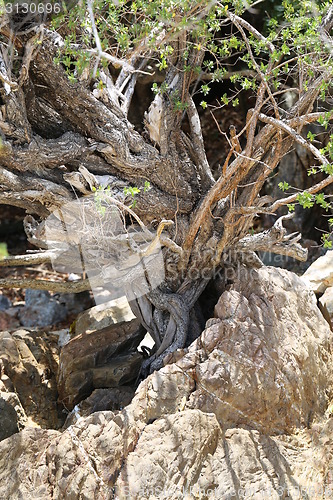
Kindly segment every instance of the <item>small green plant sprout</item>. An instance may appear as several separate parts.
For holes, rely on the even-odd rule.
[[[125,187],[123,190],[125,196],[131,196],[133,199],[132,204],[131,202],[130,208],[134,208],[137,202],[137,201],[135,198],[136,195],[140,193],[141,190],[137,187],[134,187],[130,186],[131,187]]]
[[[280,182],[278,185],[279,189],[283,191],[284,192],[290,188],[290,186],[287,182],[283,181],[285,182]]]
[[[315,202],[314,200],[314,196],[310,193],[306,191],[302,192],[304,193],[299,193],[297,196],[297,200],[300,205],[304,208],[311,208],[313,207]]]
[[[150,182],[149,181],[145,181],[144,188],[144,192],[146,192],[150,190],[151,188]]]
[[[130,208],[134,208],[136,204],[137,200],[136,201],[135,196],[141,192],[142,188],[137,187],[133,186],[129,186],[131,187],[125,187],[123,190],[125,196],[131,196],[133,199],[132,204],[131,202]],[[145,181],[143,189],[144,194],[145,193],[151,189],[151,186],[149,181]]]
[[[321,239],[323,243],[323,247],[327,249],[332,249],[333,245],[331,238],[332,234],[326,233],[324,233],[321,238]]]
[[[107,207],[106,198],[107,195],[110,195],[111,189],[110,191],[110,186],[105,187],[101,186],[97,187],[99,188],[92,187],[92,191],[94,192],[94,199],[97,212],[103,217],[105,216]]]

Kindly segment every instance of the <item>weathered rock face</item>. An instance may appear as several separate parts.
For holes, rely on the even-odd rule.
[[[99,412],[79,421],[62,433],[37,429],[26,429],[0,443],[0,498],[21,499],[27,500],[68,498],[73,499],[91,499],[112,498],[141,500],[146,499],[216,498],[221,499],[242,498],[251,499],[270,498],[277,500],[284,498],[316,500],[332,498],[333,490],[331,479],[333,448],[332,442],[333,424],[331,420],[311,430],[306,429],[294,436],[269,436],[256,431],[242,428],[222,430],[214,414],[203,413],[199,410],[186,410],[163,417],[151,423],[134,422],[131,405],[119,415],[108,412]]]
[[[58,428],[63,424],[63,420],[59,414],[56,402],[57,397],[56,376],[58,365],[58,355],[57,336],[36,331],[19,330],[11,334],[7,332],[0,332],[0,401],[2,401],[2,411],[0,410],[1,420],[8,418],[12,421],[11,431],[19,430],[26,425],[36,425],[46,428]],[[2,430],[2,438],[7,437],[9,431]]]
[[[275,268],[263,268],[252,272],[250,279],[241,271],[238,282],[222,295],[216,307],[216,318],[209,320],[206,330],[187,350],[179,351],[169,358],[169,364],[142,382],[130,404],[120,411],[99,411],[86,416],[83,403],[71,425],[62,432],[26,429],[0,442],[0,498],[87,499],[115,498],[124,499],[235,498],[258,499],[301,498],[316,499],[333,497],[331,472],[333,468],[333,418],[323,418],[332,384],[331,331],[317,308],[314,296],[295,275]],[[320,492],[324,488],[326,497]]]
[[[320,299],[321,304],[326,308],[329,315],[332,323],[333,323],[333,287],[328,287],[325,292]]]
[[[176,364],[196,381],[197,389],[189,397],[187,407],[215,413],[219,421],[225,425],[245,424],[271,432],[291,431],[293,427],[308,425],[316,414],[322,414],[326,407],[328,391],[332,396],[332,336],[328,325],[319,311],[314,294],[305,288],[302,280],[292,273],[264,267],[258,270],[251,270],[251,276],[246,276],[247,270],[241,270],[239,280],[230,290],[223,293],[215,309],[217,320],[209,320],[210,325],[197,341],[190,346],[189,352]]]
[[[59,399],[70,411],[80,401],[91,394],[94,389],[115,387],[135,381],[142,362],[142,355],[136,350],[144,336],[145,332],[141,329],[139,321],[135,319],[129,322],[118,323],[94,332],[88,331],[73,338],[61,351],[58,378]]]
[[[329,287],[333,287],[333,250],[331,251],[327,251],[325,255],[316,260],[308,269],[304,274],[303,277],[310,287],[314,292],[322,293]]]

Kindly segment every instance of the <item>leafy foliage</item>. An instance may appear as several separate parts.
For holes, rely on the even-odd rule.
[[[330,2],[306,0],[284,0],[280,2],[266,0],[262,3],[252,2],[246,3],[240,0],[226,0],[215,2],[180,0],[143,0],[127,1],[95,0],[93,4],[94,15],[102,50],[106,53],[129,62],[145,60],[150,62],[141,70],[155,76],[156,80],[152,85],[153,94],[168,97],[175,113],[184,113],[188,107],[184,92],[172,89],[164,75],[177,65],[177,70],[189,76],[192,96],[198,95],[201,110],[214,111],[219,107],[239,105],[242,94],[248,95],[257,93],[260,82],[264,82],[270,93],[264,104],[265,114],[277,114],[287,108],[286,100],[293,100],[307,91],[316,75],[328,71],[332,75],[332,45],[328,37],[326,44],[318,34],[324,16],[330,6]],[[57,62],[63,65],[73,83],[86,71],[90,72],[91,84],[102,90],[106,83],[100,78],[100,71],[109,67],[109,62],[97,54],[93,65],[91,61],[91,51],[96,49],[93,27],[84,2],[79,2],[73,9],[53,21],[53,28],[64,34],[65,44],[59,52]],[[320,112],[316,121],[324,132],[331,130],[332,112],[324,109],[330,92],[332,79],[321,82],[317,108]],[[307,171],[311,177],[324,174],[333,175],[333,134],[320,152],[326,163],[315,164]],[[305,192],[297,195],[295,202],[308,209],[317,204],[326,212],[333,208],[330,198],[322,192],[315,195]],[[218,82],[228,82],[229,90],[216,98],[211,97],[213,85]],[[308,129],[305,136],[309,144],[317,145],[317,133]],[[184,31],[190,34],[184,37],[181,53],[175,42]],[[281,191],[297,192],[288,183],[281,183]],[[134,198],[138,188],[129,188],[128,194]],[[120,67],[115,64],[110,71],[119,73]],[[294,210],[295,203],[291,203],[288,210]],[[202,58],[195,59],[196,54],[204,54]],[[253,29],[245,25],[248,19]],[[262,15],[268,11],[270,16]]]

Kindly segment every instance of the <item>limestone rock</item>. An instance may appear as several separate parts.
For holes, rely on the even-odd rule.
[[[332,394],[332,340],[330,328],[319,311],[314,294],[305,287],[303,281],[294,274],[284,270],[263,267],[257,270],[251,270],[251,277],[245,268],[241,269],[239,279],[230,289],[222,294],[215,309],[215,314],[220,321],[206,329],[198,340],[191,345],[186,355],[176,364],[194,378],[198,388],[189,396],[187,408],[199,408],[203,411],[215,413],[219,421],[229,425],[244,424],[273,433],[290,432],[293,428],[309,425],[315,415],[324,413],[327,403],[327,393]]]
[[[61,352],[58,379],[59,400],[70,410],[80,401],[89,396],[94,389],[116,387],[120,385],[128,384],[137,378],[142,361],[142,355],[136,351],[145,333],[141,328],[138,319],[128,322],[120,323],[92,332],[88,331],[75,337],[67,344],[63,348]]]
[[[317,259],[307,270],[303,275],[303,279],[307,282],[312,290],[317,293],[322,293],[329,287],[333,287],[333,250],[327,251],[325,255]]]
[[[129,321],[135,318],[128,304],[126,297],[120,297],[120,298],[95,306],[84,312],[78,315],[75,325],[75,335],[79,335],[85,333],[87,330],[92,331],[100,330],[118,322]]]
[[[141,500],[146,499],[246,498],[251,500],[289,498],[328,499],[333,497],[331,472],[333,468],[333,432],[332,403],[324,416],[328,401],[332,396],[332,335],[316,304],[315,296],[296,275],[283,270],[264,268],[250,272],[244,268],[240,270],[239,279],[221,297],[215,309],[216,317],[197,340],[186,349],[174,354],[174,361],[151,375],[140,384],[131,402],[121,410],[99,411],[86,415],[83,403],[67,428],[62,432],[27,428],[0,442],[0,498],[49,499],[68,498],[72,500],[110,498]],[[86,410],[99,409],[104,396],[97,391],[91,397]],[[63,350],[75,359],[75,344],[72,340]],[[87,347],[79,355],[84,360],[90,361]],[[118,350],[116,341],[111,349]]]
[[[272,433],[290,432],[295,428],[309,425],[315,416],[323,413],[327,405],[327,395],[332,395],[332,338],[329,326],[318,309],[315,296],[296,275],[281,269],[263,267],[257,270],[252,269],[249,277],[247,268],[241,268],[238,279],[230,289],[222,294],[215,309],[216,318],[208,322],[208,327],[188,349],[176,352],[165,361],[173,363],[195,382],[196,390],[187,394],[186,408],[198,408],[205,412],[213,412],[223,425],[248,425],[259,430]],[[173,377],[169,372],[169,384]],[[163,368],[159,373],[160,378],[164,372]]]
[[[57,498],[86,499],[114,498],[135,500],[168,498],[172,500],[183,498],[189,499],[212,498],[224,499],[241,498],[251,499],[270,498],[277,500],[281,498],[307,498],[313,500],[332,498],[333,490],[329,473],[333,465],[333,420],[329,419],[311,430],[306,429],[295,435],[285,435],[271,436],[255,430],[240,428],[223,429],[214,414],[193,410],[185,410],[148,422],[133,419],[133,409],[132,405],[117,415],[111,412],[99,412],[80,419],[62,433],[37,429],[26,429],[0,443],[0,498],[35,500],[39,498],[44,500]]]
[[[328,288],[327,288],[325,292],[319,300],[324,307],[326,307],[328,313],[331,319],[332,322],[333,320],[333,286]]]
[[[63,424],[63,420],[59,415],[56,401],[57,397],[56,374],[58,366],[58,355],[57,336],[36,331],[21,330],[11,333],[5,331],[0,333],[0,370],[1,376],[0,389],[4,398],[4,393],[16,393],[18,400],[11,403],[16,413],[16,419],[19,424],[19,428],[25,425],[34,425],[46,428],[57,428]]]

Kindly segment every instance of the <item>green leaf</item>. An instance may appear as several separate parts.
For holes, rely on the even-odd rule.
[[[283,191],[284,192],[290,188],[290,186],[287,182],[283,181],[285,182],[280,182],[278,185],[279,189]]]
[[[310,130],[307,135],[307,138],[312,142],[315,138],[315,134],[313,134]]]
[[[211,89],[210,88],[207,84],[203,85],[201,87],[201,91],[205,97],[206,96],[207,96]]]

